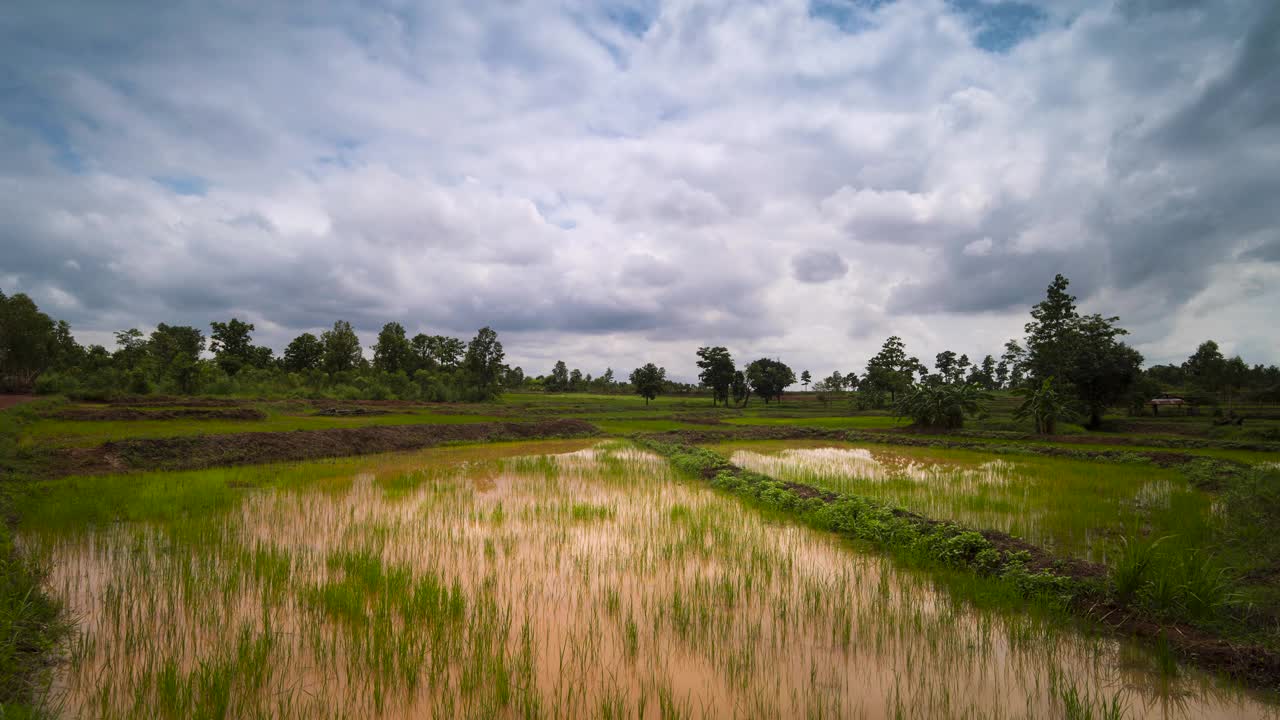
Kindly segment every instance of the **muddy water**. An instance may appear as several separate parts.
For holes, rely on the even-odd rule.
[[[1249,718],[1278,716],[1258,700],[1186,671],[1160,672],[1158,660],[1127,644],[1075,634],[1024,616],[973,612],[936,593],[926,580],[808,529],[768,522],[734,500],[675,478],[659,458],[621,446],[600,446],[548,456],[502,457],[464,450],[356,474],[346,482],[250,491],[232,512],[154,524],[127,524],[72,534],[27,533],[26,542],[46,550],[54,563],[52,586],[80,619],[81,634],[54,685],[62,716],[72,717],[189,717],[199,709],[225,709],[225,717],[1055,717],[1084,707],[1100,718],[1105,704],[1123,708],[1123,717]]]

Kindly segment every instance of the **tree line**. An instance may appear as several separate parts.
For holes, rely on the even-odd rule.
[[[470,341],[439,335],[418,334],[410,339],[400,322],[387,323],[378,334],[371,361],[364,356],[360,339],[349,322],[340,320],[319,335],[304,333],[293,339],[278,358],[271,348],[253,343],[254,324],[235,319],[211,322],[208,338],[199,327],[160,323],[148,336],[134,328],[115,333],[116,349],[76,343],[66,321],[54,321],[23,293],[7,296],[0,291],[0,389],[58,393],[88,399],[104,399],[123,394],[235,394],[441,401],[481,401],[496,398],[519,370],[504,364],[504,351],[495,331],[485,326]]]
[[[1053,425],[1048,416],[1080,416],[1089,427],[1098,427],[1106,409],[1124,404],[1134,411],[1159,394],[1175,390],[1199,405],[1246,400],[1280,402],[1280,368],[1248,364],[1238,356],[1226,358],[1213,340],[1203,342],[1185,362],[1142,369],[1143,357],[1121,339],[1127,334],[1116,317],[1080,314],[1066,278],[1058,274],[1031,312],[1022,337],[1008,340],[999,355],[989,354],[977,361],[948,349],[935,354],[931,368],[909,352],[900,336],[889,336],[861,373],[835,371],[814,383],[807,369],[798,375],[781,359],[759,358],[739,368],[726,346],[703,346],[696,349],[697,385],[668,379],[665,368],[647,362],[621,380],[610,367],[596,378],[559,360],[545,376],[526,376],[522,368],[508,366],[496,333],[486,326],[470,340],[422,333],[410,337],[402,324],[390,321],[380,329],[368,360],[353,326],[341,320],[319,334],[301,333],[280,354],[253,341],[254,325],[235,318],[210,323],[208,338],[200,328],[161,323],[148,336],[135,328],[115,333],[116,349],[77,343],[67,322],[50,319],[26,294],[0,295],[0,389],[66,394],[89,399],[124,394],[240,394],[447,401],[495,399],[502,391],[637,393],[648,401],[662,394],[708,392],[714,405],[746,405],[754,396],[768,403],[782,399],[785,390],[799,382],[826,403],[846,399],[859,409],[894,407],[928,425],[957,426],[987,391],[1011,390],[1026,397],[1020,412],[1040,425]]]

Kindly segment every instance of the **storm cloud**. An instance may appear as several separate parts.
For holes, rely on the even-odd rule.
[[[512,362],[541,374],[559,357],[592,372],[656,361],[687,380],[697,345],[724,344],[742,358],[773,354],[817,373],[860,369],[887,334],[898,334],[923,358],[946,347],[980,357],[1014,336],[1056,272],[1067,274],[1085,310],[1118,315],[1149,362],[1182,359],[1207,336],[1254,362],[1280,362],[1280,348],[1266,314],[1280,296],[1280,5],[1264,0],[1202,2],[806,2],[566,0],[560,3],[310,3],[305,18],[276,4],[19,2],[0,18],[0,289],[30,293],[50,314],[69,320],[83,342],[108,342],[112,331],[164,322],[202,325],[235,315],[258,324],[258,339],[280,348],[295,334],[347,318],[368,343],[386,320],[420,331],[468,335],[484,324],[500,331]]]

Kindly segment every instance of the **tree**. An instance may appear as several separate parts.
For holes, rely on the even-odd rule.
[[[509,369],[503,382],[504,388],[519,388],[523,386],[525,382],[525,375],[521,366]]]
[[[0,379],[17,388],[26,389],[33,384],[37,376],[54,362],[58,344],[55,335],[55,324],[49,316],[39,311],[37,304],[26,295],[20,292],[8,298],[0,291]]]
[[[457,369],[467,346],[461,339],[439,335],[428,335],[420,333],[412,338],[410,344],[413,360],[412,365],[415,371],[424,369],[452,371]]]
[[[781,401],[783,390],[797,381],[792,369],[780,361],[766,358],[761,358],[749,364],[745,369],[746,380],[754,393],[764,398],[767,405],[771,398]]]
[[[886,340],[881,349],[868,363],[863,386],[875,392],[886,392],[890,394],[891,402],[895,402],[897,394],[911,387],[913,374],[922,366],[916,358],[906,356],[905,345],[899,337],[891,336]]]
[[[605,372],[597,380],[597,382],[603,391],[607,393],[612,391],[615,381],[614,372],[611,367],[607,367]]]
[[[996,367],[996,363],[993,356],[988,353],[979,364],[973,367],[966,382],[973,384],[984,390],[992,390],[996,389],[997,385],[995,377]]]
[[[355,369],[360,365],[363,358],[359,338],[348,322],[341,320],[335,322],[333,328],[322,333],[321,340],[324,348],[323,361],[323,368],[330,373],[342,372]]]
[[[176,365],[188,365],[196,363],[205,346],[205,337],[199,329],[189,326],[170,326],[161,322],[152,333],[147,343],[147,351],[161,373]]]
[[[1193,385],[1202,390],[1216,395],[1222,390],[1227,362],[1215,341],[1207,340],[1199,345],[1196,351],[1183,364],[1182,368]]]
[[[630,380],[635,392],[645,398],[646,405],[660,393],[665,382],[666,368],[659,367],[650,362],[643,366],[632,371],[630,375]]]
[[[566,392],[569,388],[569,371],[566,364],[563,360],[558,360],[555,364],[552,371],[544,384],[544,389],[548,392]]]
[[[808,370],[803,370],[800,376],[800,381],[803,385],[806,391],[807,391],[810,384],[812,380],[812,376]]]
[[[1094,429],[1099,427],[1105,410],[1126,396],[1130,387],[1140,375],[1142,356],[1135,350],[1117,339],[1128,332],[1116,326],[1117,317],[1105,318],[1096,314],[1076,319],[1071,328],[1072,348],[1066,368],[1067,379],[1075,396],[1088,415],[1087,427]]]
[[[1007,386],[1009,378],[1009,367],[1007,361],[1002,359],[995,365],[994,378],[996,388],[1003,388]]]
[[[1022,386],[1025,374],[1025,351],[1016,340],[1008,340],[1005,345],[1004,352],[1001,357],[1001,362],[1005,366],[1007,374],[1007,386],[1013,388]]]
[[[936,354],[934,367],[944,382],[953,382],[956,374],[956,364],[957,356],[955,352],[950,350],[946,350]]]
[[[408,373],[415,370],[415,353],[408,339],[404,328],[399,322],[389,322],[383,326],[373,347],[374,355],[373,365],[377,369],[384,372],[394,373],[400,371]]]
[[[727,349],[723,347],[700,347],[696,353],[699,359],[696,364],[701,370],[699,377],[701,384],[711,390],[713,395],[713,405],[722,401],[727,404],[730,388],[734,378],[735,368],[732,358]]]
[[[135,327],[125,331],[118,331],[113,334],[118,348],[113,354],[113,361],[120,370],[132,370],[138,367],[147,357],[146,339],[142,332]]]
[[[462,366],[473,397],[478,400],[489,400],[497,397],[501,391],[501,381],[505,367],[503,363],[505,355],[503,347],[495,331],[486,326],[480,329],[467,346]]]
[[[584,388],[584,375],[580,369],[574,368],[570,373],[568,383],[570,391],[582,391]]]
[[[1031,309],[1032,320],[1023,327],[1027,334],[1025,368],[1026,374],[1037,385],[1049,377],[1066,379],[1073,350],[1074,326],[1079,317],[1075,305],[1075,297],[1066,292],[1070,281],[1059,273],[1047,289],[1046,298]]]
[[[290,372],[300,372],[319,368],[323,365],[325,349],[323,342],[312,333],[303,333],[291,341],[284,351],[283,358],[283,364],[285,369]]]
[[[252,323],[245,323],[233,317],[227,322],[210,322],[211,332],[209,348],[214,354],[216,363],[227,374],[233,376],[244,366],[252,364],[255,358],[255,349],[252,343],[251,333],[256,329]]]
[[[730,387],[731,395],[734,403],[741,406],[746,404],[751,394],[750,387],[743,371],[735,371]]]
[[[147,353],[159,374],[173,380],[181,392],[192,393],[196,391],[200,374],[199,357],[205,346],[205,337],[199,329],[189,326],[170,326],[161,322],[152,333],[147,343]]]

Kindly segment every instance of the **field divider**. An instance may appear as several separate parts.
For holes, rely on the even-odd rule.
[[[954,522],[932,519],[867,497],[830,491],[805,484],[782,480],[739,467],[718,453],[693,445],[637,437],[637,443],[667,458],[677,470],[769,509],[792,516],[812,526],[876,545],[912,565],[970,574],[992,584],[992,589],[1083,619],[1096,628],[1116,634],[1158,642],[1186,663],[1227,675],[1244,684],[1273,691],[1280,690],[1280,653],[1263,646],[1236,643],[1203,628],[1159,618],[1141,607],[1118,600],[1106,565],[1055,555],[1038,546],[996,530],[977,530]]]

